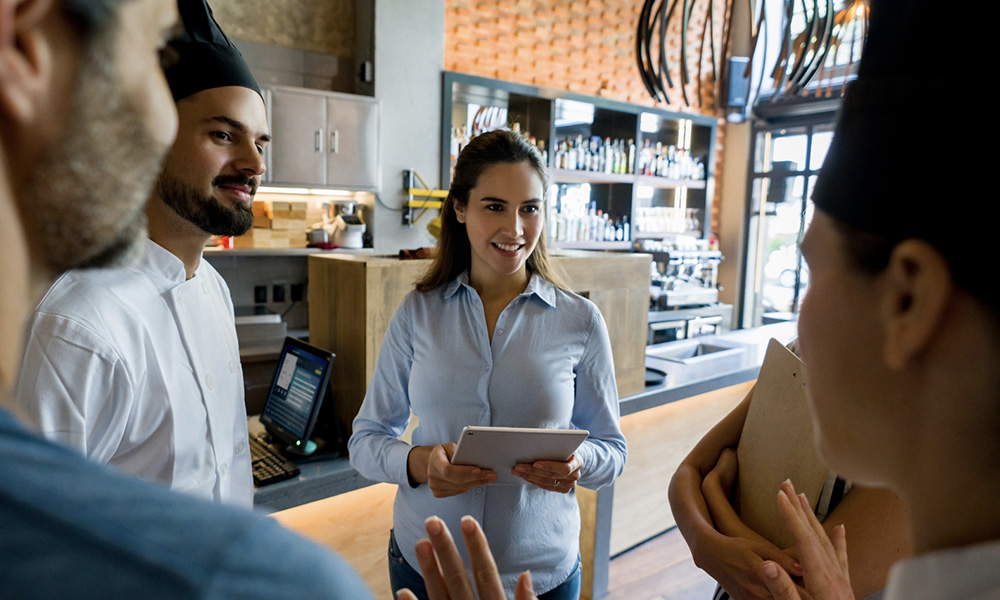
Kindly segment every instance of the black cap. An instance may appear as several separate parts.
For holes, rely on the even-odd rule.
[[[976,82],[984,74],[978,70],[991,55],[978,53],[995,34],[986,34],[985,15],[975,16],[966,11],[926,0],[907,2],[871,0],[870,31],[856,78],[847,88],[834,136],[812,196],[816,207],[853,228],[895,241],[913,238],[924,239],[936,247],[948,261],[957,281],[969,288],[980,288],[986,258],[992,250],[989,231],[995,227],[996,201],[981,186],[988,139],[985,123],[989,115],[968,111],[983,106],[977,103]]]
[[[262,95],[261,91],[244,58],[218,25],[210,7],[205,0],[178,0],[179,14],[183,22],[183,34],[172,44],[179,56],[177,62],[166,69],[165,73],[175,101],[180,100],[198,92],[219,87],[234,86],[246,87]]]

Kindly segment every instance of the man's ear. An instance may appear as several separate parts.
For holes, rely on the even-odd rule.
[[[886,362],[891,368],[900,369],[905,367],[932,342],[943,322],[955,287],[948,264],[939,251],[924,240],[910,239],[899,243],[893,250],[883,276],[881,311],[886,333],[884,350]]]
[[[56,7],[54,0],[0,0],[0,114],[18,121],[32,118],[36,104],[35,95],[45,88],[52,69],[52,55],[39,32],[42,23]]]

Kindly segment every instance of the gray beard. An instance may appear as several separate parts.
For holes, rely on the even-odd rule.
[[[160,146],[149,132],[142,112],[131,98],[121,93],[116,80],[113,39],[105,37],[91,40],[84,52],[78,87],[74,92],[68,122],[70,126],[62,143],[45,151],[29,175],[20,202],[22,217],[30,225],[49,267],[57,274],[74,267],[105,267],[123,265],[141,255],[146,232],[145,204],[169,148]]]

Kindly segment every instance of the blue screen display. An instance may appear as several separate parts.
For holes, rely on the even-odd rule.
[[[297,347],[286,345],[283,352],[276,377],[263,413],[272,419],[275,423],[297,435],[300,439],[304,438],[313,408],[324,390],[321,387],[325,371],[329,366],[329,360],[319,357]]]

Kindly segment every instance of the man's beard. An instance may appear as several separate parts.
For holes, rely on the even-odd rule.
[[[205,195],[165,171],[161,176],[157,185],[157,192],[161,200],[177,214],[207,234],[225,236],[241,236],[252,227],[253,221],[252,209],[237,203],[233,208],[228,208],[212,195]],[[217,176],[213,182],[213,187],[228,184],[246,185],[251,187],[251,197],[256,193],[257,183],[253,179],[236,176]]]
[[[115,71],[114,40],[107,36],[90,41],[81,62],[78,84],[73,96],[64,143],[44,152],[28,177],[23,195],[22,210],[26,218],[34,221],[37,243],[42,250],[49,266],[57,274],[75,267],[105,267],[126,264],[140,255],[146,235],[145,204],[168,149],[148,131],[142,111],[131,97],[120,91]]]

